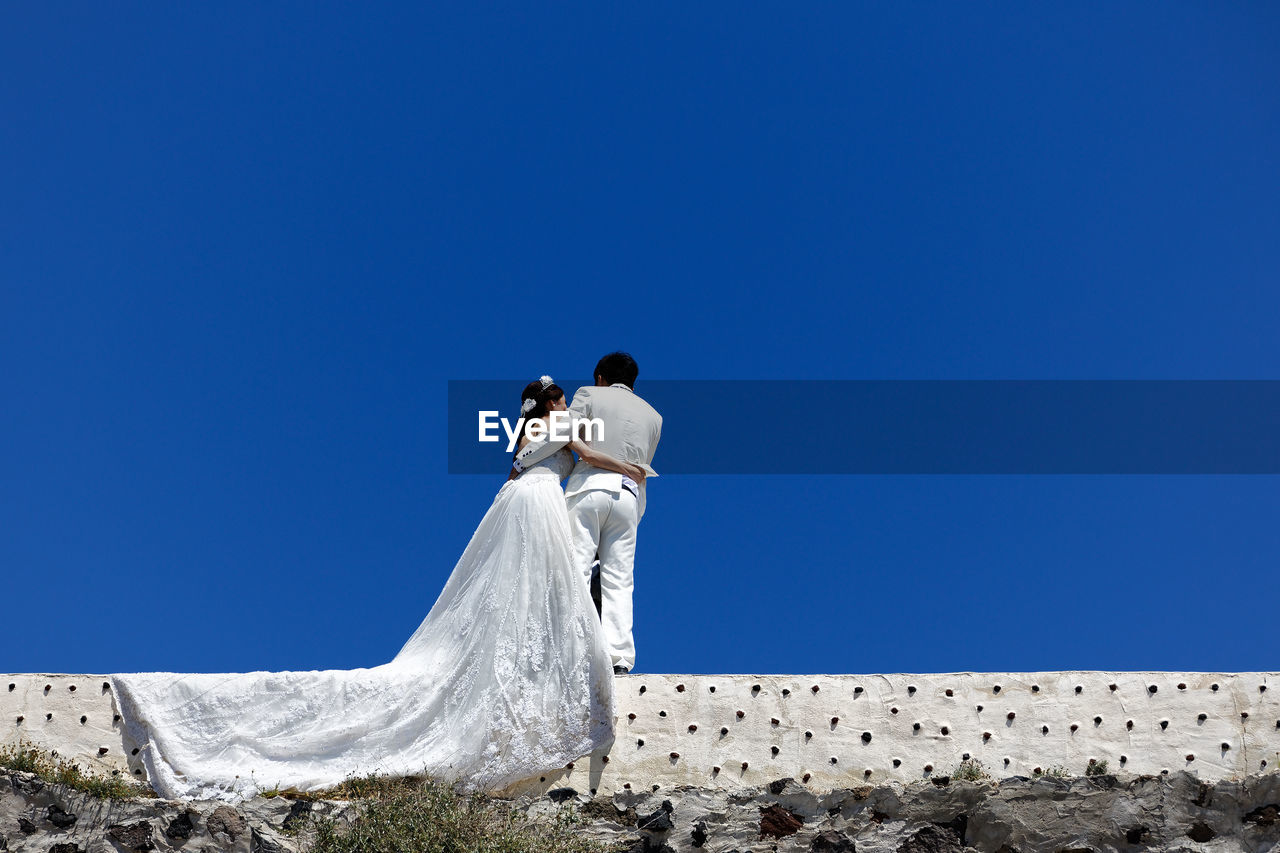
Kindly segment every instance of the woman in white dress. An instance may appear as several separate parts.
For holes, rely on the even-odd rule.
[[[593,464],[635,476],[644,473],[575,441],[554,441],[548,436],[516,450],[524,465],[499,490],[427,616],[391,662],[361,669],[217,674],[139,673],[111,675],[115,697],[128,733],[139,746],[151,785],[164,797],[239,800],[273,787],[316,790],[362,774],[427,775],[454,783],[464,790],[497,790],[524,778],[555,771],[614,740],[613,672],[590,593],[571,560],[569,523],[560,482],[573,467],[571,449],[587,456]],[[566,408],[563,391],[545,376],[526,387],[521,401],[525,419],[532,420]]]

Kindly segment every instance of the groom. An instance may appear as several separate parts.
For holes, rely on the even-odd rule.
[[[577,461],[565,489],[576,566],[590,584],[593,564],[598,558],[603,636],[617,674],[628,673],[635,664],[635,652],[632,625],[633,570],[637,528],[645,508],[645,482]],[[657,474],[649,466],[660,437],[662,416],[632,390],[638,374],[638,365],[628,353],[614,352],[600,359],[594,372],[595,387],[584,387],[577,390],[569,410],[573,418],[599,418],[603,424],[603,438],[591,442],[592,447],[645,470],[650,476]]]

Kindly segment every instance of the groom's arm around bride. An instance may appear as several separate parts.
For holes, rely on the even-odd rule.
[[[634,667],[636,657],[632,629],[633,575],[637,528],[645,509],[647,477],[637,482],[619,473],[597,468],[581,458],[571,473],[565,489],[577,569],[589,584],[594,560],[600,561],[601,620],[615,671],[628,671]],[[625,353],[612,353],[599,360],[594,373],[595,386],[579,388],[568,411],[573,418],[600,419],[604,434],[591,442],[591,448],[642,468],[651,476],[657,476],[650,465],[661,434],[662,416],[633,390],[639,370],[633,358]]]

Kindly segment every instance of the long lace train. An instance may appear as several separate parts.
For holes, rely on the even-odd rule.
[[[214,798],[235,801],[274,786],[312,790],[337,783],[354,773],[428,774],[472,790],[495,790],[522,779],[554,770],[612,741],[614,726],[613,675],[587,585],[572,569],[567,515],[559,482],[566,465],[565,451],[504,485],[481,521],[430,612],[393,660],[367,669],[217,674],[137,673],[111,675],[117,702],[129,734],[139,743],[153,788],[169,798]]]

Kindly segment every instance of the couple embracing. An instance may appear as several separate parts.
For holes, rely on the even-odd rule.
[[[603,636],[615,673],[630,672],[636,658],[632,626],[633,569],[638,525],[646,507],[646,477],[656,474],[650,465],[660,437],[662,419],[655,409],[633,391],[639,368],[630,354],[616,352],[599,359],[594,372],[595,386],[580,388],[567,407],[563,390],[547,375],[525,387],[522,398],[522,428],[537,420],[545,426],[553,411],[567,411],[572,421],[595,420],[602,429],[592,442],[574,434],[559,438],[549,429],[535,430],[546,435],[530,441],[527,428],[522,430],[509,481],[525,475],[540,464],[564,478],[566,468],[571,468],[564,491],[573,567],[588,583],[598,579]],[[574,465],[570,453],[577,453],[578,461]]]
[[[663,420],[634,390],[638,367],[625,352],[602,357],[595,370],[595,385],[577,390],[571,405],[549,376],[529,384],[522,395],[522,426],[561,411],[603,423],[603,434],[589,440],[523,429],[510,474],[485,513],[427,616],[391,661],[364,669],[240,673],[124,673],[111,675],[115,702],[155,790],[167,798],[242,800],[270,787],[307,791],[332,786],[355,774],[428,775],[468,790],[495,790],[551,772],[614,742],[614,676],[635,666],[631,603],[637,526],[645,508],[645,484]],[[597,614],[588,583],[598,561],[602,613]]]

